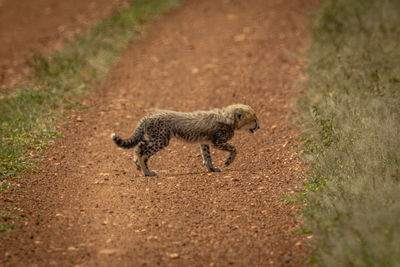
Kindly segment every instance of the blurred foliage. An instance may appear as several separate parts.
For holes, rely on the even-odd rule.
[[[315,14],[312,45],[307,55],[308,62],[306,90],[306,95],[298,101],[302,116],[299,120],[304,130],[303,139],[306,151],[303,156],[310,162],[309,183],[306,187],[307,205],[305,212],[310,227],[316,238],[315,248],[318,261],[321,266],[398,266],[400,262],[400,196],[400,35],[400,0],[333,0],[323,2]]]

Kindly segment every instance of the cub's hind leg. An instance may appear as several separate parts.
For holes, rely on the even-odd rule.
[[[138,146],[136,151],[135,156],[137,160],[137,165],[135,161],[135,165],[136,164],[138,170],[141,170],[144,176],[156,176],[157,174],[156,172],[152,171],[149,170],[147,162],[148,162],[149,157],[155,153],[156,152],[150,153],[154,150],[152,150],[152,146],[150,142],[141,142]]]
[[[215,167],[212,165],[212,161],[211,158],[209,145],[204,144],[200,144],[200,148],[202,157],[203,159],[203,164],[206,165],[206,166],[210,172],[219,172],[222,170],[217,167]]]
[[[136,154],[138,159],[138,164],[140,168],[145,176],[156,176],[157,174],[156,172],[152,171],[149,170],[148,165],[148,161],[150,157],[163,148],[169,144],[169,139],[167,138],[152,138],[150,141],[146,142],[141,142],[138,147],[138,153]]]

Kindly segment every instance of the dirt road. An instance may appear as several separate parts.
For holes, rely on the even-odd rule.
[[[30,70],[27,63],[34,51],[42,53],[47,53],[61,48],[64,42],[73,40],[76,35],[89,28],[90,26],[111,14],[113,10],[124,6],[124,0],[71,0],[67,1],[51,0],[0,0],[0,89],[7,87],[12,88],[24,82]]]
[[[306,236],[294,235],[290,232],[298,223],[294,207],[282,201],[281,196],[290,194],[299,189],[302,181],[298,174],[304,169],[294,150],[298,133],[289,122],[290,112],[290,99],[301,91],[294,84],[301,68],[300,51],[304,47],[307,1],[255,0],[244,1],[230,0],[186,1],[180,8],[165,15],[161,20],[151,23],[141,40],[131,45],[114,66],[108,76],[84,102],[90,110],[75,115],[61,128],[65,137],[47,153],[39,173],[26,175],[28,192],[15,201],[28,212],[28,224],[2,241],[1,255],[7,265],[22,266],[221,266],[303,266],[307,257]],[[124,137],[129,136],[140,119],[151,107],[184,111],[221,107],[232,103],[250,104],[258,113],[261,129],[253,135],[239,131],[232,142],[239,150],[236,161],[220,173],[207,173],[201,159],[198,146],[174,141],[150,160],[150,167],[158,172],[158,177],[144,177],[135,169],[132,159],[132,152],[117,148],[108,137],[112,131]],[[213,151],[214,165],[222,167],[226,154],[219,151]]]

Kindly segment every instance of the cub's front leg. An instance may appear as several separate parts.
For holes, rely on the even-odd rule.
[[[214,147],[220,150],[227,151],[229,152],[229,155],[226,161],[225,160],[225,165],[227,166],[231,164],[234,160],[237,154],[237,150],[236,149],[233,145],[227,143],[223,143],[215,142],[217,143],[213,143],[213,147]]]
[[[201,155],[202,155],[203,160],[203,164],[206,165],[206,166],[210,172],[220,172],[221,170],[220,168],[216,167],[213,166],[212,163],[210,152],[209,145],[205,144],[200,144]]]

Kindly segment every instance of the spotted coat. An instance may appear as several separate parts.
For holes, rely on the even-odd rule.
[[[142,119],[132,136],[127,139],[122,139],[114,134],[112,134],[113,141],[119,146],[125,148],[130,148],[135,147],[134,154],[134,161],[137,169],[142,171],[145,176],[152,176],[157,175],[154,171],[150,171],[148,167],[148,161],[150,157],[168,145],[172,137],[191,143],[195,142],[200,143],[200,149],[204,164],[210,172],[218,172],[222,170],[213,166],[210,153],[210,145],[217,149],[229,152],[229,156],[225,162],[226,166],[230,165],[235,159],[237,152],[235,147],[227,142],[233,138],[235,130],[244,128],[253,132],[259,128],[255,112],[248,106],[240,104],[235,104],[222,109],[216,109],[209,111],[179,112],[164,110],[156,110],[150,113]]]

